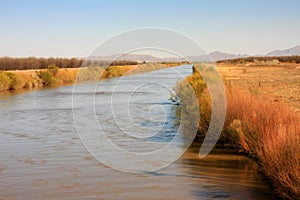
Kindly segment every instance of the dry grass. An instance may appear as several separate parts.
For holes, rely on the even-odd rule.
[[[290,69],[286,69],[287,66],[264,66],[247,68],[247,66],[219,66],[222,74],[226,81],[227,107],[227,113],[224,128],[220,139],[220,143],[226,144],[232,147],[239,148],[239,150],[254,158],[258,163],[261,171],[265,176],[277,195],[285,199],[295,199],[300,196],[300,113],[298,110],[299,102],[292,100],[284,95],[288,94],[293,95],[296,99],[300,98],[300,93],[293,93],[299,86],[297,77],[299,73],[298,69],[294,66],[290,66]],[[201,82],[201,78],[197,73],[187,78],[195,90],[197,94],[200,107],[200,113],[204,111],[210,113],[210,105],[209,98],[203,98],[208,95],[208,91],[204,89],[199,90],[198,86]],[[209,116],[206,114],[201,114],[201,118],[199,124],[199,138],[203,138],[203,132],[209,124]],[[279,89],[271,87],[276,81]],[[257,83],[259,82],[264,83],[260,87]],[[281,94],[280,99],[275,94]]]
[[[73,83],[75,80],[76,76],[78,72],[78,71],[77,67],[76,69],[63,69],[59,70],[57,75],[55,76],[61,80],[63,80],[63,83],[66,84]]]
[[[297,196],[300,196],[300,116],[282,102],[270,102],[241,90],[237,88],[231,88],[227,93],[227,114],[225,127],[224,131],[229,133],[232,142],[241,146],[243,150],[253,157],[258,161],[261,170],[271,182],[276,192],[283,197],[293,199]]]
[[[249,63],[247,64],[238,64],[234,65],[226,64],[218,64],[218,68],[222,75],[225,82],[231,85],[238,85],[254,94],[262,96],[267,95],[270,101],[284,101],[290,106],[295,109],[300,109],[300,64],[285,63],[268,65],[267,64],[261,65],[253,64]]]
[[[35,70],[26,70],[4,71],[0,71],[0,91],[25,89],[30,88],[49,86],[57,86],[61,85],[74,83],[76,80],[81,82],[86,81],[93,81],[106,78],[111,78],[119,76],[142,73],[146,72],[174,66],[176,64],[170,64],[146,63],[148,64],[134,65],[110,66],[106,68],[102,67],[73,68],[67,68],[59,69],[56,74],[51,73],[51,69]],[[13,76],[13,79],[10,77]]]

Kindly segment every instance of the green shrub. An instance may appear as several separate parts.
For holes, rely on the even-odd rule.
[[[11,84],[11,80],[9,76],[8,76],[6,72],[0,72],[0,90],[7,90],[9,89]]]
[[[11,82],[10,83],[9,89],[12,90],[21,89],[23,88],[22,81],[20,79],[16,74],[8,72],[9,73],[6,73],[8,77],[9,77]]]
[[[75,80],[80,81],[90,81],[99,80],[104,70],[102,67],[90,67],[86,68],[80,68],[78,72],[77,79]]]
[[[181,104],[181,108],[185,113],[180,113],[182,120],[184,126],[191,126],[191,123],[195,123],[192,125],[198,127],[198,131],[197,138],[202,138],[204,137],[208,127],[207,124],[209,124],[211,112],[210,97],[207,93],[207,86],[205,82],[199,73],[186,77],[186,79],[179,81],[176,85],[174,89],[175,93],[179,97]],[[199,120],[199,113],[201,117]]]
[[[42,71],[37,72],[38,77],[41,79],[43,85],[45,86],[49,86],[54,84],[55,83],[55,79],[52,73],[47,70],[47,71],[44,70]]]
[[[22,82],[19,77],[16,76],[16,74],[8,72],[0,72],[0,90],[14,90],[23,88]]]
[[[54,64],[52,64],[48,66],[48,71],[54,76],[56,76],[59,71],[59,68]]]
[[[107,72],[107,78],[110,78],[124,75],[126,72],[125,68],[123,67],[116,67],[112,66],[114,67],[108,67],[104,70]]]

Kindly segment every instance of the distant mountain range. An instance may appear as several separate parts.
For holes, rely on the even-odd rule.
[[[155,57],[151,55],[135,54],[112,54],[114,55],[102,56],[97,56],[89,57],[89,59],[96,60],[122,60],[139,61],[146,61],[155,62],[159,62],[162,60],[159,58]]]
[[[291,56],[300,55],[300,46],[295,46],[295,47],[283,50],[276,50],[272,51],[266,55],[269,56]]]
[[[206,62],[222,60],[234,59],[235,58],[249,57],[249,55],[243,54],[244,55],[238,54],[233,54],[217,51],[213,52],[208,54],[209,55],[192,56],[187,56],[186,59],[193,62]]]
[[[133,54],[116,54],[105,56],[89,57],[90,59],[97,60],[127,60],[143,62],[143,61],[150,62],[178,62],[182,61],[199,62],[208,62],[215,61],[232,59],[239,58],[255,56],[289,56],[300,55],[300,46],[295,46],[295,47],[283,50],[275,50],[268,53],[264,55],[257,55],[237,54],[233,54],[222,52],[217,51],[210,53],[207,55],[202,55],[188,56],[184,58],[171,57],[161,58],[155,57],[151,55]]]

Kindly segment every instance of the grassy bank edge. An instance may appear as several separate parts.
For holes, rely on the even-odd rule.
[[[0,71],[0,92],[3,92],[13,90],[17,90],[37,88],[50,87],[55,87],[70,84],[77,82],[97,81],[97,80],[127,75],[142,73],[150,71],[158,70],[164,68],[178,66],[177,64],[173,63],[162,64],[156,63],[148,63],[150,64],[128,65],[120,66],[98,67],[74,68],[59,68],[54,65],[49,65],[48,69],[36,70],[26,70],[4,71]]]
[[[235,149],[237,153],[242,154],[254,159],[259,164],[259,172],[262,176],[264,181],[269,185],[277,198],[288,199],[295,199],[300,196],[300,142],[299,115],[293,110],[285,104],[281,102],[269,102],[268,98],[251,94],[242,88],[230,85],[226,85],[227,105],[227,113],[224,128],[219,141],[219,146]],[[200,107],[200,117],[197,140],[199,143],[205,136],[210,120],[211,113],[209,93],[205,87],[206,85],[199,73],[194,73],[193,75],[186,78],[188,84],[192,86],[196,93]],[[185,98],[186,94],[177,89],[177,94],[181,98]],[[187,87],[181,82],[179,88]],[[205,69],[202,65],[199,70]]]

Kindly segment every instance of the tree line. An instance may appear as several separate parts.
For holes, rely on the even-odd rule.
[[[49,65],[54,65],[60,68],[78,68],[82,66],[84,67],[95,66],[103,66],[132,65],[136,65],[139,63],[135,61],[119,60],[114,61],[92,60],[87,60],[75,58],[39,58],[33,57],[23,58],[1,57],[0,60],[0,70],[19,70],[40,69],[47,69]]]
[[[254,62],[258,62],[256,61],[263,62],[272,61],[276,60],[283,63],[300,63],[300,56],[271,56],[269,57],[253,57],[239,58],[227,60],[221,60],[216,62],[219,63],[226,63],[235,64],[239,63]]]

